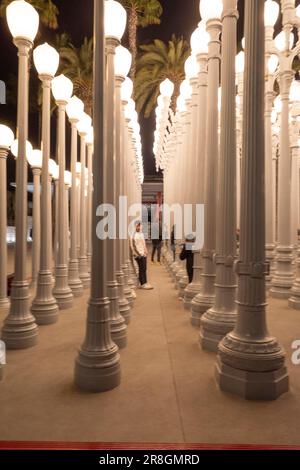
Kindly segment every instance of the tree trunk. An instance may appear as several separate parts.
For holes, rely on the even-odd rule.
[[[133,81],[134,82],[136,74],[136,68],[137,46],[137,30],[138,18],[137,13],[134,7],[132,7],[129,11],[129,45],[130,51],[132,55],[132,64],[130,72],[130,77]]]
[[[176,113],[177,104],[177,100],[180,94],[180,88],[181,82],[180,80],[176,80],[175,82],[174,80],[174,90],[171,101],[171,108],[174,113]]]

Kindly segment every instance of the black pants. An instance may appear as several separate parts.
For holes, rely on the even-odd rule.
[[[147,284],[147,258],[145,257],[139,257],[135,258],[139,268],[139,281],[141,286]]]
[[[154,259],[156,251],[157,251],[157,261],[160,262],[161,254],[161,243],[156,243],[158,244],[153,244],[152,257],[152,262],[154,262]]]

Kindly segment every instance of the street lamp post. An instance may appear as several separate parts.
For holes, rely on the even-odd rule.
[[[26,144],[28,132],[28,84],[29,80],[28,67],[29,52],[32,48],[39,24],[39,16],[35,9],[28,3],[23,0],[16,0],[9,4],[6,10],[8,25],[14,39],[14,43],[18,49],[19,62],[18,83],[18,115],[17,119],[18,139],[18,156],[16,166],[16,236],[15,259],[15,271],[12,286],[10,311],[4,322],[2,333],[2,338],[8,349],[19,349],[31,347],[37,343],[38,331],[34,318],[29,309],[29,287],[26,268],[27,258],[27,173]]]
[[[58,192],[58,220],[56,220],[58,235],[58,241],[55,271],[55,285],[53,291],[54,296],[60,309],[67,309],[73,307],[73,295],[68,283],[68,248],[66,244],[66,235],[65,237],[66,228],[65,207],[66,203],[65,180],[65,129],[66,107],[74,89],[72,83],[65,75],[61,75],[54,78],[52,82],[52,92],[58,107],[58,163],[59,169]]]
[[[208,80],[207,111],[207,128],[205,178],[205,222],[204,245],[202,253],[203,261],[202,287],[200,293],[192,300],[192,323],[196,326],[200,326],[200,318],[208,309],[212,307],[215,299],[215,271],[214,256],[216,248],[216,237],[217,179],[218,157],[219,152],[218,143],[218,98],[220,55],[220,34],[222,30],[222,25],[220,20],[223,8],[223,4],[221,0],[212,2],[209,0],[201,0],[200,5],[200,12],[202,17],[206,22],[206,29],[210,36],[210,41],[208,47]]]
[[[32,169],[33,175],[33,184],[34,182],[33,191],[33,231],[32,260],[32,280],[31,287],[35,289],[40,265],[40,249],[41,227],[41,172],[43,160],[42,152],[39,150],[33,150],[33,152],[27,156],[28,163],[29,163]]]
[[[86,244],[87,238],[87,233],[86,214],[87,214],[86,195],[86,138],[90,130],[92,121],[90,117],[84,112],[80,120],[77,125],[77,129],[80,136],[80,161],[81,165],[80,190],[80,232],[79,267],[79,277],[85,290],[90,287],[90,275],[88,267],[87,252],[87,248]]]
[[[240,256],[236,269],[238,276],[238,294],[237,298],[238,316],[235,329],[220,342],[216,374],[217,380],[222,391],[229,392],[246,399],[259,400],[270,400],[275,399],[288,390],[288,377],[285,365],[285,355],[277,340],[268,334],[266,320],[266,299],[265,278],[268,266],[265,261],[265,203],[264,180],[265,163],[264,154],[264,100],[265,66],[264,43],[264,3],[259,0],[247,0],[245,14],[245,76],[243,146],[244,151],[242,177]]]
[[[14,139],[14,135],[10,128],[1,124],[0,127],[0,254],[1,252],[0,261],[0,308],[4,308],[9,307],[9,300],[7,296],[7,175],[6,162],[9,151]]]
[[[92,246],[92,208],[93,186],[93,154],[94,138],[93,127],[91,127],[89,133],[86,138],[87,150],[87,162],[88,174],[87,197],[87,254],[88,272],[92,271],[91,270]]]
[[[105,1],[105,25],[106,47],[106,122],[107,133],[106,142],[107,161],[106,202],[116,209],[116,167],[115,128],[115,70],[114,61],[115,51],[125,30],[126,24],[126,11],[121,4],[112,0]],[[127,344],[127,329],[124,318],[120,314],[119,307],[118,284],[116,277],[116,269],[117,265],[116,252],[116,241],[117,231],[115,226],[115,232],[112,236],[108,237],[107,244],[107,255],[109,261],[107,265],[107,282],[108,296],[110,300],[111,322],[111,333],[113,341],[117,344],[119,348],[124,348]]]
[[[221,74],[222,80],[221,84],[222,94],[221,119],[221,136],[218,184],[218,196],[216,246],[215,262],[216,268],[215,301],[213,307],[204,314],[201,319],[201,327],[200,340],[203,349],[216,352],[221,339],[234,328],[237,316],[236,305],[236,299],[237,281],[234,266],[236,255],[236,150],[236,79],[235,67],[237,24],[238,17],[237,0],[223,0],[222,31],[222,63]]]
[[[77,161],[77,145],[78,135],[77,126],[84,109],[84,105],[82,101],[75,96],[73,96],[68,103],[66,110],[71,126],[71,172],[72,176],[71,195],[71,219],[70,230],[71,234],[70,247],[70,255],[68,275],[68,282],[74,296],[75,297],[79,297],[83,295],[83,286],[79,276],[78,250],[77,252],[78,239],[77,235],[79,222],[78,205],[78,194],[76,165]]]
[[[104,129],[105,117],[104,97],[105,83],[105,49],[104,26],[104,0],[94,0],[94,134],[94,147],[93,174],[98,176],[94,181],[92,221],[93,252],[91,278],[91,295],[88,306],[86,332],[85,340],[80,349],[75,365],[75,384],[81,389],[91,392],[102,392],[113,389],[119,385],[121,380],[120,359],[117,346],[111,339],[110,326],[110,307],[107,295],[106,269],[108,259],[106,247],[107,241],[98,239],[96,232],[96,226],[98,222],[97,208],[106,201],[105,179],[106,175],[106,154],[105,150],[106,134]]]

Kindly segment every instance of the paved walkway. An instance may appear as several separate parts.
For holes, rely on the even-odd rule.
[[[103,394],[84,394],[73,387],[73,370],[75,355],[84,335],[87,297],[77,300],[75,308],[61,313],[60,320],[56,325],[39,328],[39,345],[29,350],[8,352],[4,381],[0,385],[0,440],[110,442],[202,443],[300,445],[300,368],[291,364],[291,343],[296,339],[300,339],[300,312],[289,310],[283,301],[271,301],[270,328],[286,348],[291,379],[291,391],[275,402],[266,403],[246,401],[220,392],[214,380],[215,355],[201,351],[198,344],[198,332],[190,326],[188,313],[184,311],[168,275],[162,267],[155,266],[150,269],[150,278],[156,289],[152,292],[140,291],[132,317],[132,322],[128,330],[129,344],[127,349],[121,352],[123,380],[119,388]],[[6,314],[2,311],[0,317],[1,322]]]

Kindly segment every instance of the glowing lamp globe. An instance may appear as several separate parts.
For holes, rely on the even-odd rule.
[[[27,155],[27,160],[31,167],[40,169],[42,168],[43,160],[43,155],[41,150],[33,150],[32,152]]]
[[[46,43],[41,45],[34,49],[33,55],[34,61],[35,66],[38,73],[41,77],[43,75],[53,77],[55,76],[59,66],[59,55],[55,48]]]
[[[93,127],[90,127],[90,128],[86,137],[86,144],[89,145],[93,145],[94,143],[94,131]]]
[[[125,78],[128,74],[130,70],[132,61],[132,56],[128,49],[127,49],[121,45],[120,45],[116,48],[115,53],[115,75],[118,76]]]
[[[271,123],[274,124],[277,122],[277,113],[275,109],[273,109],[271,115]]]
[[[14,39],[23,38],[33,42],[37,34],[39,26],[39,16],[37,12],[33,6],[27,2],[23,0],[15,0],[7,6],[6,11],[6,15],[8,26],[12,35]]]
[[[80,118],[79,122],[77,124],[77,129],[79,133],[80,134],[88,134],[92,124],[92,120],[90,116],[88,114],[84,113],[83,113]]]
[[[113,0],[105,0],[104,5],[104,14],[105,32],[105,36],[108,37],[114,38],[120,41],[125,31],[127,19],[127,15],[126,11],[122,5],[118,2]]]
[[[192,88],[188,81],[186,80],[184,80],[181,85],[180,88],[180,92],[184,99],[186,100],[191,99],[192,93]]]
[[[73,91],[73,84],[71,80],[64,75],[62,74],[53,79],[52,84],[52,91],[54,98],[57,102],[64,102],[68,103],[72,95]]]
[[[67,107],[66,105],[66,110],[68,117],[71,121],[73,120],[78,121],[82,115],[84,111],[84,103],[78,97],[74,96],[68,101]]]
[[[274,27],[277,21],[279,14],[279,4],[273,0],[267,0],[265,3],[264,19],[266,28],[267,27]]]
[[[185,72],[187,79],[197,78],[195,77],[197,77],[200,70],[200,68],[197,60],[195,56],[193,55],[192,55],[186,60],[185,65]]]
[[[64,174],[64,181],[65,185],[69,186],[70,188],[72,185],[72,175],[70,171],[65,171]]]
[[[14,134],[12,130],[7,126],[1,124],[0,127],[0,147],[2,148],[9,149],[14,141]]]
[[[293,102],[300,102],[300,82],[295,80],[294,80],[291,86],[290,93],[290,100]]]
[[[11,148],[11,152],[15,158],[18,158],[18,139],[17,139],[12,143]],[[26,158],[28,158],[28,157],[33,150],[31,143],[28,140],[26,143]]]
[[[160,85],[160,92],[163,97],[166,97],[171,98],[173,94],[174,90],[174,85],[169,79],[165,79]]]
[[[210,41],[210,36],[208,32],[206,31],[204,21],[200,22],[198,26],[191,36],[191,45],[192,53],[193,55],[206,54],[208,53],[208,45]]]
[[[277,69],[279,62],[278,56],[274,54],[272,54],[269,59],[268,62],[268,70],[270,74],[274,74]]]
[[[223,4],[222,0],[200,0],[200,10],[201,18],[206,21],[207,21],[211,19],[221,19],[222,14],[223,10]]]
[[[81,174],[81,164],[80,162],[76,162],[76,173],[77,175]]]
[[[282,52],[282,51],[286,50],[286,36],[284,31],[280,32],[275,38],[274,42],[277,49]],[[288,47],[291,49],[293,48],[294,40],[294,36],[291,32],[290,37],[290,43]]]
[[[48,167],[49,175],[53,177],[54,174],[56,173],[58,166],[54,160],[53,159],[49,159],[49,165]]]
[[[296,9],[296,15],[299,19],[300,17],[300,5],[298,5]]]
[[[186,107],[185,100],[183,96],[181,95],[180,95],[177,100],[177,110],[182,113],[187,111]]]
[[[128,77],[126,77],[121,87],[121,97],[122,101],[127,102],[128,102],[132,95],[133,91],[133,84],[132,80]]]
[[[274,107],[278,115],[279,114],[280,114],[282,110],[282,102],[280,96],[276,96],[278,97],[274,100]]]
[[[164,107],[164,100],[162,95],[159,95],[157,99],[157,104],[161,111]]]
[[[244,73],[245,63],[245,54],[242,50],[236,57],[236,72],[237,74],[241,74]]]

